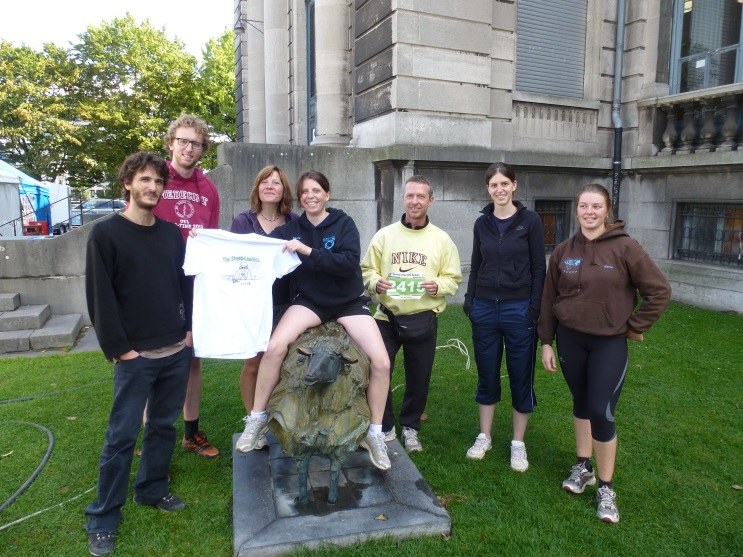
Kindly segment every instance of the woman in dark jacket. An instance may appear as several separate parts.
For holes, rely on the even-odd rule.
[[[303,263],[290,275],[290,305],[274,331],[259,367],[254,406],[246,421],[245,430],[236,443],[236,449],[242,452],[252,451],[266,430],[268,419],[266,409],[271,393],[279,381],[280,368],[289,346],[307,329],[333,319],[337,320],[370,359],[370,372],[367,398],[371,414],[371,421],[368,434],[360,445],[368,450],[372,464],[383,471],[391,467],[382,430],[382,419],[389,387],[389,359],[380,332],[369,310],[360,268],[360,237],[353,219],[341,210],[327,207],[330,197],[330,186],[327,178],[320,172],[306,172],[298,179],[297,196],[304,212],[299,219],[275,230],[270,236],[287,240],[284,249],[297,254]]]
[[[524,439],[529,416],[537,402],[533,387],[536,355],[536,324],[539,314],[545,271],[544,236],[542,223],[538,215],[513,199],[518,184],[513,169],[505,163],[495,163],[486,170],[486,188],[493,202],[485,207],[475,223],[470,273],[464,308],[471,321],[473,342],[478,373],[478,383],[475,399],[479,406],[480,432],[467,454],[468,459],[481,459],[491,447],[491,433],[495,404],[501,400],[500,369],[504,346],[512,399],[513,433],[510,462],[512,469],[522,472],[529,469]]]

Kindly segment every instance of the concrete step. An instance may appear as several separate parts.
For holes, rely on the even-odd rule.
[[[20,293],[0,293],[0,312],[8,311],[12,311],[16,309],[20,306]]]
[[[50,316],[51,311],[47,303],[42,305],[33,305],[21,306],[12,311],[4,311],[0,313],[0,332],[16,331],[41,328]]]
[[[31,349],[36,350],[40,350],[50,348],[57,348],[72,347],[82,327],[83,321],[81,314],[71,314],[67,315],[54,315],[40,328],[32,332],[29,337]]]
[[[30,342],[29,338],[33,331],[34,330],[15,330],[17,331],[0,332],[0,354],[12,352],[24,352],[30,350]]]

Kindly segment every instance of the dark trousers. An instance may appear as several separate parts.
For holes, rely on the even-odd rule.
[[[627,340],[625,335],[607,336],[599,336],[582,333],[559,324],[555,335],[561,368],[573,398],[573,413],[576,418],[590,420],[592,437],[599,442],[609,442],[616,436],[614,413],[623,385],[627,370],[628,358]]]
[[[534,391],[534,379],[536,355],[536,327],[529,315],[529,300],[497,301],[475,298],[470,314],[475,359],[478,370],[478,384],[475,399],[478,404],[493,405],[501,400],[500,370],[504,347],[513,407],[518,412],[527,414],[532,412],[536,403],[536,397]]]
[[[140,430],[145,403],[149,399],[148,421],[144,429],[141,458],[134,488],[134,493],[140,503],[153,504],[168,494],[167,475],[176,439],[175,422],[181,412],[185,396],[192,350],[188,347],[173,355],[157,359],[138,358],[115,363],[113,401],[99,464],[99,476],[97,500],[88,506],[85,513],[88,518],[86,529],[89,533],[115,531],[121,519],[121,509],[125,502],[136,440]]]
[[[396,355],[402,346],[405,375],[405,389],[399,417],[400,425],[419,431],[421,427],[421,418],[426,406],[436,346],[437,321],[433,332],[430,336],[422,340],[408,341],[401,341],[397,336],[392,325],[388,321],[376,320],[390,360],[390,376],[394,368]],[[384,431],[389,431],[395,424],[391,389],[388,395],[382,425]]]

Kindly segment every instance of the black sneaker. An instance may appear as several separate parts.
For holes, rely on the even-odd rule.
[[[186,506],[184,501],[177,496],[171,493],[169,493],[165,496],[154,505],[159,509],[166,512],[175,512],[183,510]]]
[[[155,507],[165,512],[175,512],[183,510],[186,506],[184,501],[177,496],[171,493],[169,493],[158,501],[154,503],[144,503],[138,499],[135,494],[134,502],[138,504],[143,504]]]
[[[113,553],[115,548],[116,534],[110,531],[108,532],[103,532],[89,533],[88,548],[90,555],[97,557],[107,556]]]

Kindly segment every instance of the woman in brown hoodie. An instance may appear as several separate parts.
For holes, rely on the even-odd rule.
[[[577,460],[563,486],[566,491],[578,494],[597,482],[591,463],[591,456],[595,451],[600,485],[596,492],[597,515],[602,521],[614,523],[620,521],[612,484],[617,446],[614,413],[627,369],[627,340],[643,341],[643,335],[660,316],[670,301],[671,289],[665,277],[642,247],[625,232],[623,221],[614,221],[608,191],[600,184],[588,184],[576,197],[576,208],[580,229],[574,236],[558,245],[550,258],[542,299],[538,335],[542,344],[542,363],[549,373],[557,371],[557,360],[551,343],[556,339],[562,371],[573,397],[573,420],[576,438]],[[638,290],[642,300],[638,308]]]

